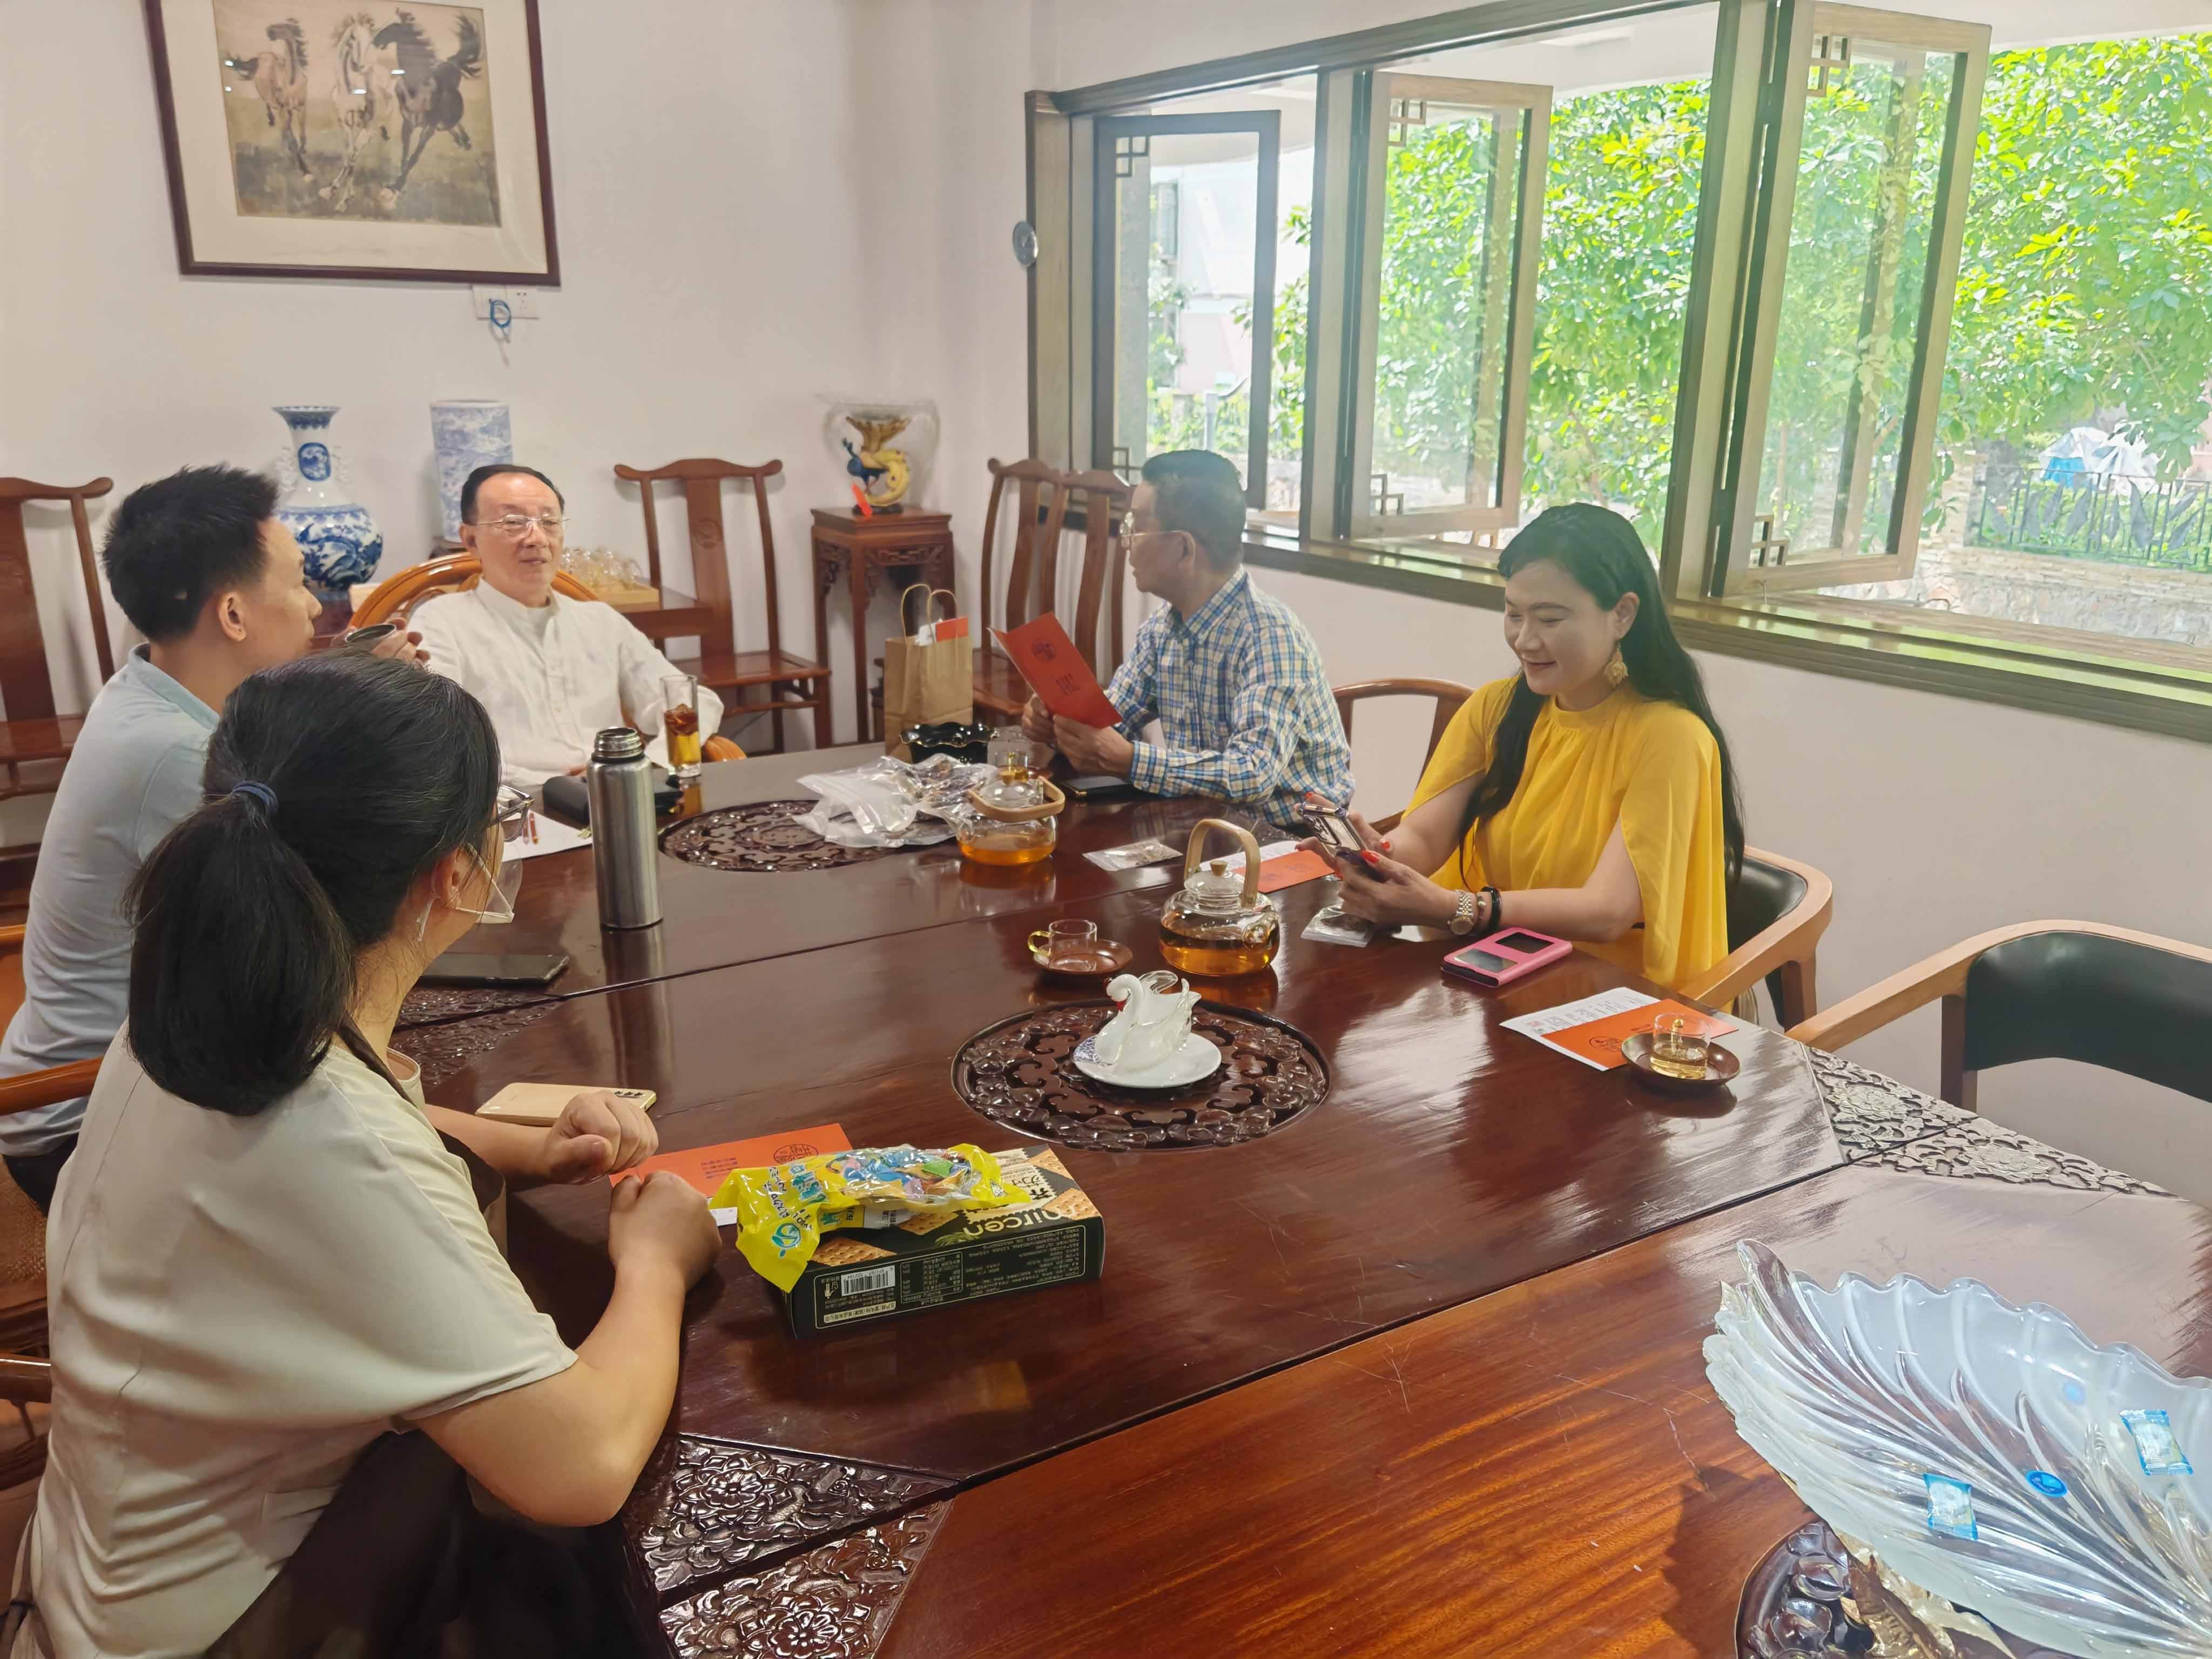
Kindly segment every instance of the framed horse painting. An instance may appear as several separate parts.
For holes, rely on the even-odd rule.
[[[468,5],[384,0],[144,0],[180,269],[185,274],[556,284],[559,280],[537,0],[477,0]]]

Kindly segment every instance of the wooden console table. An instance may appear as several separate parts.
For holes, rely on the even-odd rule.
[[[826,597],[842,570],[851,599],[857,742],[881,738],[874,729],[867,676],[869,653],[866,611],[878,573],[900,569],[949,591],[954,588],[955,556],[948,513],[909,510],[862,518],[848,510],[814,508],[811,547],[817,661],[828,662]]]

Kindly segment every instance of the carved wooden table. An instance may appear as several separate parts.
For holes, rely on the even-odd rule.
[[[857,741],[882,740],[872,717],[867,670],[870,647],[866,611],[879,574],[894,570],[911,573],[910,579],[952,591],[955,585],[955,551],[948,514],[911,509],[861,519],[848,510],[814,508],[811,546],[817,662],[828,662],[826,599],[842,572],[846,580],[851,604]]]

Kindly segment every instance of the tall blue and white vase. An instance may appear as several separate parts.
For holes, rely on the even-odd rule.
[[[430,404],[432,436],[438,470],[446,540],[457,542],[460,517],[459,501],[463,485],[470,473],[481,465],[511,463],[514,458],[509,410],[503,403],[453,399]]]
[[[383,538],[367,509],[351,499],[341,458],[330,441],[330,427],[337,410],[334,406],[291,405],[274,408],[290,429],[291,449],[277,462],[282,495],[276,516],[290,529],[303,552],[308,584],[324,599],[344,600],[352,586],[372,578],[384,549]]]

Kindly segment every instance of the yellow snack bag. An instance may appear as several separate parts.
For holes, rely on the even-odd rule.
[[[838,1226],[866,1225],[873,1213],[937,1212],[1002,1206],[1020,1201],[1027,1195],[1005,1181],[994,1157],[969,1143],[943,1149],[921,1149],[908,1146],[849,1151],[812,1157],[769,1168],[732,1170],[711,1201],[714,1207],[736,1210],[736,1247],[762,1276],[784,1291],[792,1290],[824,1232]]]

